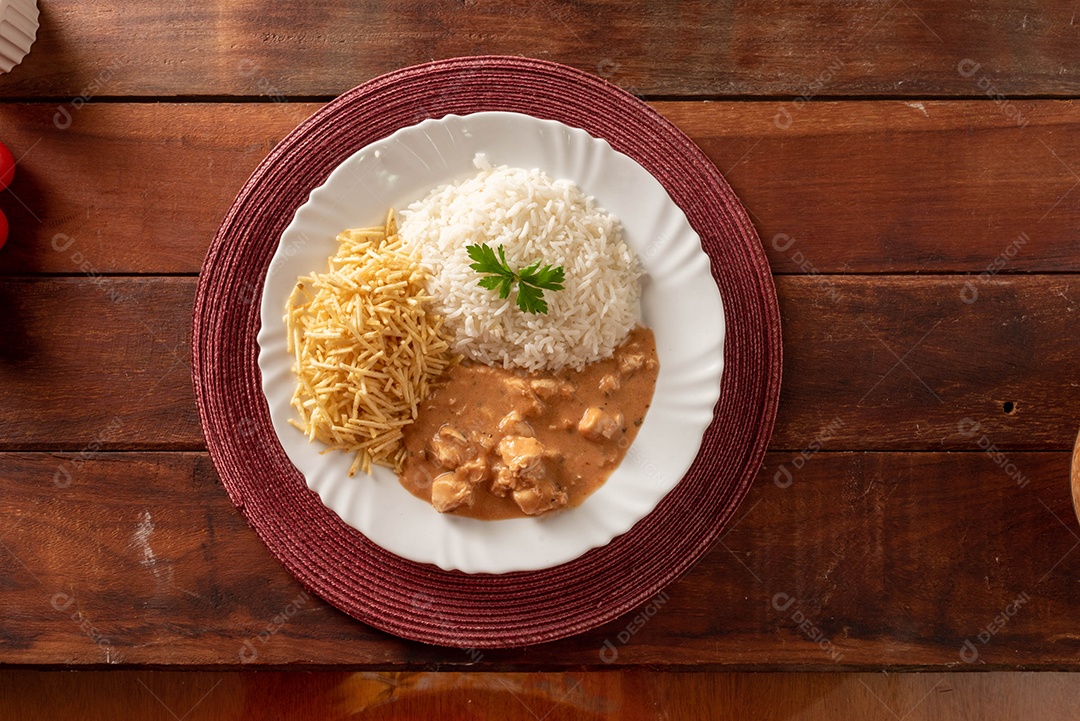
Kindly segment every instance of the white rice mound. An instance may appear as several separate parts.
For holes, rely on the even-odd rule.
[[[623,239],[619,221],[598,206],[569,180],[554,180],[539,170],[490,166],[480,154],[475,161],[481,172],[465,180],[439,187],[401,213],[399,233],[405,244],[420,250],[421,264],[429,271],[428,290],[434,298],[434,310],[445,317],[445,325],[454,335],[453,350],[477,362],[529,370],[581,369],[585,365],[611,356],[640,318],[640,269],[636,257]],[[523,312],[516,305],[516,287],[505,300],[477,284],[482,276],[472,268],[465,246],[486,242],[493,250],[502,245],[509,265],[516,272],[537,261],[565,268],[564,289],[542,294],[549,306],[548,314]]]

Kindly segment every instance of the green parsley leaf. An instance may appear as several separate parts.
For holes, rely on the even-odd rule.
[[[498,289],[503,282],[503,278],[497,275],[483,276],[479,281],[479,285],[484,288],[490,290]]]
[[[517,302],[518,306],[524,311],[532,313],[548,313],[548,306],[542,295],[543,291],[535,286],[519,283],[518,289]]]
[[[543,267],[530,272],[522,271],[520,275],[522,280],[529,284],[551,290],[563,290],[564,272],[562,267],[553,268],[549,265]]]
[[[517,285],[516,304],[522,311],[532,313],[548,313],[548,305],[542,296],[545,290],[555,291],[563,289],[565,279],[563,266],[541,265],[542,260],[538,260],[517,273],[507,263],[502,245],[498,246],[497,253],[485,243],[470,245],[466,247],[469,258],[474,261],[469,267],[484,276],[477,283],[482,287],[489,290],[499,289],[500,298],[507,298],[514,285]]]

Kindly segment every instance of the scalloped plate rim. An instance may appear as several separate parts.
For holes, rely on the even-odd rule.
[[[662,185],[634,160],[581,129],[519,113],[490,111],[465,115],[448,115],[407,126],[357,151],[341,162],[299,207],[281,237],[269,267],[260,303],[259,364],[262,386],[278,441],[291,461],[327,507],[377,545],[408,560],[471,573],[533,571],[560,565],[613,540],[650,512],[677,485],[697,455],[720,393],[726,330],[723,304],[699,237]],[[643,320],[656,332],[661,365],[654,404],[626,457],[607,482],[578,507],[541,517],[491,522],[442,515],[406,491],[388,469],[377,469],[374,477],[346,475],[351,456],[339,452],[320,456],[300,432],[286,423],[293,410],[287,405],[295,384],[285,343],[283,315],[286,296],[298,276],[323,267],[335,248],[335,235],[346,227],[379,222],[374,215],[353,222],[339,205],[360,187],[378,197],[373,206],[401,208],[437,186],[474,173],[458,161],[484,151],[493,164],[511,164],[505,157],[536,150],[525,145],[531,136],[540,148],[552,151],[535,164],[556,178],[569,177],[623,221],[627,239],[647,269],[642,292]],[[711,331],[684,335],[669,327],[673,314],[681,326],[689,320],[685,300],[672,295],[690,286],[705,294],[698,304],[716,317]],[[393,199],[379,193],[403,185],[392,169],[405,172],[413,161],[425,165],[423,193],[400,191]],[[684,348],[693,343],[691,367],[703,377],[688,388],[679,388],[671,365],[680,366]],[[672,235],[644,244],[645,223],[637,220],[641,207],[649,207],[654,226],[671,225]],[[569,148],[598,163],[565,173],[550,168],[568,160],[557,154]],[[635,183],[626,188],[620,180],[593,185],[593,176],[615,168],[631,175]],[[665,404],[677,390],[687,417],[668,418]],[[682,253],[688,258],[674,270],[658,274],[650,271]],[[431,531],[421,539],[401,531],[414,521]],[[433,180],[431,162],[447,161],[444,152],[459,152]],[[665,442],[649,443],[655,433],[683,451],[670,457]],[[660,420],[682,423],[680,433],[661,427]],[[329,236],[310,237],[321,224]],[[680,341],[661,348],[661,339]],[[636,194],[631,201],[619,193]],[[421,138],[435,151],[432,157]]]

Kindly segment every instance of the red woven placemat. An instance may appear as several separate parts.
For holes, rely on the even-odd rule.
[[[552,62],[510,57],[473,57],[435,62],[390,73],[351,90],[319,110],[280,142],[248,180],[222,223],[205,260],[195,301],[192,344],[194,385],[208,449],[230,497],[274,555],[305,587],[340,609],[373,626],[410,639],[461,647],[508,647],[548,641],[593,628],[641,604],[689,568],[712,545],[754,480],[772,431],[781,379],[781,334],[775,290],[760,242],[740,203],[708,158],[679,130],[643,102],[597,77]],[[656,509],[627,533],[573,561],[551,569],[496,575],[452,572],[402,559],[380,548],[328,510],[288,460],[272,428],[257,366],[260,297],[268,266],[283,231],[298,208],[335,167],[360,148],[425,118],[495,110],[520,112],[581,128],[635,159],[663,184],[701,238],[722,296],[726,318],[725,363],[715,418],[687,475]]]

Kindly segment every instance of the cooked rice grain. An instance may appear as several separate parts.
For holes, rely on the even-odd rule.
[[[579,369],[587,364],[610,356],[639,320],[639,266],[633,253],[623,239],[620,223],[568,180],[553,180],[541,171],[489,166],[478,156],[479,174],[465,180],[441,186],[403,212],[399,233],[406,245],[419,251],[429,275],[428,290],[435,299],[434,310],[445,317],[446,328],[454,334],[453,350],[479,362],[535,370]],[[477,243],[503,247],[509,264],[516,271],[542,258],[544,264],[565,267],[564,290],[544,292],[550,311],[546,314],[529,314],[515,306],[515,293],[501,300],[496,292],[478,286],[479,274],[471,268],[466,246]]]

